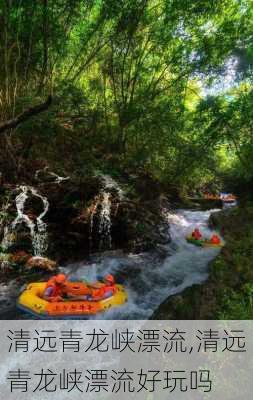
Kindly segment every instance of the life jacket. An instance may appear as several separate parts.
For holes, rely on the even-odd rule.
[[[196,239],[197,240],[201,238],[202,236],[200,232],[199,231],[195,231],[195,229],[192,233],[192,237]]]
[[[55,283],[55,278],[53,277],[49,279],[46,286],[46,290],[49,287],[53,289],[52,293],[50,297],[54,297],[61,296],[62,294],[62,290],[59,285],[57,285],[56,281]]]
[[[107,294],[112,293],[112,295],[116,292],[116,288],[115,284],[110,284],[112,285],[106,285],[105,288],[105,293]]]
[[[217,235],[213,235],[211,239],[211,242],[214,244],[220,244],[220,239]]]
[[[116,291],[116,287],[113,283],[112,285],[105,285],[99,288],[95,289],[92,290],[92,298],[94,299],[107,298],[113,295]]]

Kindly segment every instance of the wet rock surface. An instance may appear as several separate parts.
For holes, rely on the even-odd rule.
[[[47,175],[37,174],[33,186],[27,185],[20,186],[8,185],[1,187],[0,202],[2,209],[0,217],[0,240],[2,244],[2,253],[11,253],[11,262],[7,268],[15,268],[17,272],[19,266],[32,265],[32,256],[47,257],[59,263],[63,263],[80,260],[98,251],[121,249],[125,251],[139,252],[156,249],[162,253],[166,251],[164,247],[170,240],[168,223],[164,217],[162,211],[166,198],[160,199],[159,188],[154,188],[150,182],[146,183],[146,195],[144,190],[146,182],[142,179],[136,183],[133,195],[123,183],[123,188],[110,177],[105,175],[90,177],[80,183],[71,179],[57,179],[58,175],[46,171]],[[47,241],[43,254],[35,253],[34,248],[42,238]],[[57,266],[46,264],[36,265],[43,270],[54,270]],[[38,232],[43,222],[42,233],[44,237],[39,236]]]
[[[33,256],[35,257],[31,257],[26,261],[25,266],[25,268],[29,270],[34,269],[38,269],[47,271],[52,272],[56,270],[57,268],[57,264],[56,262],[45,257]]]

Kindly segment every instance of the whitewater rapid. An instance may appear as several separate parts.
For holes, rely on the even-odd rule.
[[[99,276],[103,276],[109,273],[114,274],[119,283],[123,283],[128,293],[129,301],[123,306],[95,316],[96,319],[148,319],[159,305],[171,295],[181,292],[187,287],[205,281],[208,276],[208,266],[211,260],[217,256],[219,249],[197,247],[186,242],[185,238],[195,227],[199,227],[205,236],[209,237],[214,231],[208,227],[208,221],[210,214],[217,210],[202,211],[178,210],[172,213],[166,212],[170,228],[168,232],[172,240],[166,247],[167,254],[165,258],[155,252],[136,254],[124,254],[120,252],[112,252],[104,253],[92,257],[90,261],[66,266],[61,270],[67,273],[70,279],[93,281]],[[28,315],[17,311],[15,303],[18,296],[18,287],[12,281],[9,294],[7,285],[0,285],[0,318],[21,319],[32,318]]]
[[[125,305],[117,309],[113,309],[103,314],[98,315],[96,318],[101,319],[148,319],[159,305],[167,298],[172,295],[180,292],[196,283],[200,283],[206,280],[208,276],[208,266],[211,260],[215,258],[219,252],[219,249],[198,247],[186,242],[185,236],[190,233],[195,227],[199,227],[204,236],[210,237],[210,235],[215,232],[208,227],[208,220],[211,213],[218,210],[201,211],[179,210],[174,213],[166,213],[170,227],[169,233],[170,233],[172,240],[167,246],[167,257],[163,259],[156,253],[129,254],[127,255],[121,254],[117,255],[113,254],[104,255],[100,259],[95,257],[92,263],[71,265],[67,267],[67,271],[72,279],[93,281],[99,276],[103,276],[108,273],[114,274],[118,280],[123,282],[128,293],[129,299]]]

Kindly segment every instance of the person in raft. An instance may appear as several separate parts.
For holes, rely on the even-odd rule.
[[[96,286],[92,288],[92,299],[95,300],[107,298],[111,297],[116,291],[116,286],[114,277],[110,274],[107,274],[100,285],[97,287]]]
[[[202,238],[202,234],[200,232],[199,228],[195,228],[193,232],[192,233],[192,238],[197,239],[195,240],[200,240]]]
[[[87,285],[87,291],[84,295],[72,296],[68,293],[68,283],[67,278],[65,274],[59,274],[49,279],[46,286],[43,296],[44,299],[51,302],[59,302],[64,300],[64,297],[71,298],[71,300],[87,300],[89,301],[102,299],[110,297],[115,293],[116,289],[115,281],[113,275],[109,274],[104,278],[104,282],[97,285]]]
[[[218,235],[214,234],[213,234],[210,241],[211,241],[212,244],[217,244],[218,246],[221,242],[221,241]]]
[[[63,301],[63,297],[67,294],[67,279],[66,275],[61,273],[55,276],[54,276],[48,280],[43,296],[44,299],[51,302],[56,302]]]

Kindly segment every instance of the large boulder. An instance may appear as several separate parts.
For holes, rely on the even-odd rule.
[[[25,265],[26,269],[31,269],[36,268],[34,269],[39,269],[52,272],[53,270],[54,272],[57,268],[57,264],[56,262],[45,257],[34,256],[34,257],[29,258]]]
[[[153,249],[158,249],[160,245],[167,245],[170,241],[169,226],[161,210],[159,199],[156,201],[145,201],[147,202],[129,201],[125,200],[119,204],[115,210],[115,213],[112,224],[112,236],[118,248],[124,248],[130,251],[139,252],[145,251]]]

